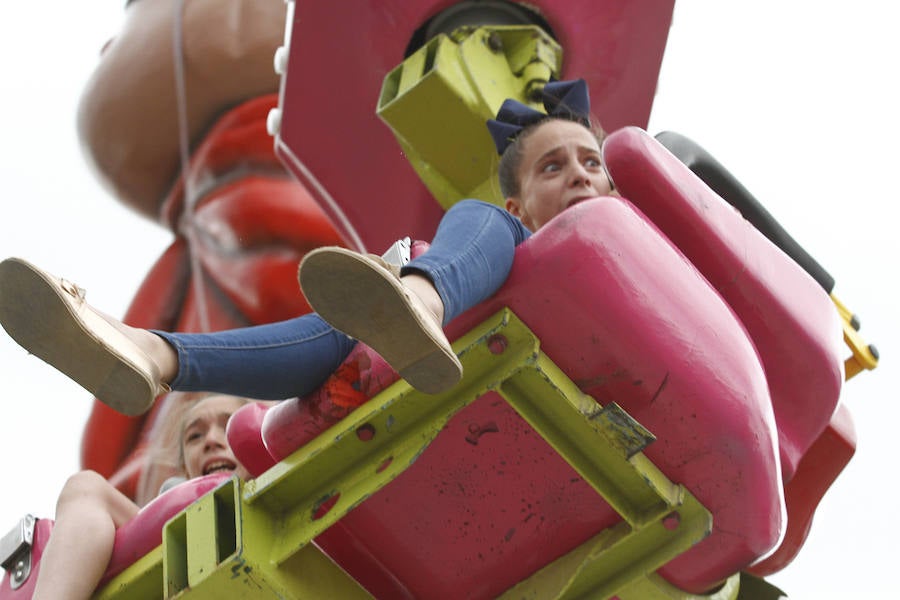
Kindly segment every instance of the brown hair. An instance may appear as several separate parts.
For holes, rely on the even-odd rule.
[[[578,120],[555,117],[548,117],[525,127],[516,138],[506,149],[500,159],[498,167],[498,177],[501,194],[503,198],[518,197],[520,193],[520,170],[525,142],[530,135],[542,125],[553,120],[570,120],[578,124]],[[595,137],[600,145],[606,135],[602,128],[590,125],[592,126],[585,126]]]

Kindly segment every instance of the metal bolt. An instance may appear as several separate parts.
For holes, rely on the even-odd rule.
[[[491,32],[488,37],[487,41],[489,49],[494,52],[499,52],[503,50],[503,46],[502,39],[497,32]]]

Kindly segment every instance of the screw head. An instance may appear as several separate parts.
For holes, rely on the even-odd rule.
[[[489,49],[493,52],[499,52],[503,50],[503,44],[502,39],[497,32],[491,32],[488,37],[487,41]]]

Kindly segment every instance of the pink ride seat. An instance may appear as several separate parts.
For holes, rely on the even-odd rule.
[[[788,522],[783,542],[776,552],[752,570],[759,575],[773,574],[793,560],[806,539],[816,507],[827,490],[853,456],[857,443],[850,413],[838,404],[844,378],[844,349],[839,315],[829,297],[811,276],[747,222],[663,146],[641,129],[629,126],[612,134],[603,145],[604,159],[621,194],[633,201],[686,255],[730,305],[749,332],[763,362],[775,412],[788,515]]]
[[[688,486],[715,515],[714,535],[660,571],[672,582],[690,591],[702,591],[769,552],[783,530],[780,482],[789,482],[811,446],[841,448],[833,456],[816,450],[816,459],[834,463],[802,477],[817,490],[790,504],[801,535],[789,535],[790,557],[799,550],[817,501],[852,454],[853,438],[846,428],[826,428],[836,408],[842,379],[840,326],[830,301],[810,277],[753,228],[644,131],[630,127],[611,136],[603,150],[619,191],[642,210],[634,212],[628,203],[601,199],[568,212],[520,248],[509,283],[492,299],[451,324],[451,334],[458,334],[506,304],[542,338],[545,350],[578,385],[603,403],[614,399],[661,439],[646,451],[669,477]],[[341,564],[381,596],[491,595],[525,575],[615,519],[576,476],[499,398],[490,394],[459,414],[409,471],[342,520],[317,540]],[[275,459],[283,457],[330,424],[316,421],[315,401],[281,405],[267,417],[263,435]],[[530,521],[537,516],[556,534],[550,541],[509,518],[522,501]],[[683,270],[683,256],[671,270],[658,258],[671,250],[664,240],[670,239],[703,276],[701,284]],[[712,378],[729,380],[740,370],[753,381],[725,390],[704,388],[704,369]],[[762,364],[727,360],[746,335]],[[381,372],[381,388],[393,381],[362,348],[347,362],[373,361],[362,373]],[[710,308],[706,279],[727,303],[727,317]],[[742,332],[729,342],[717,336],[700,345],[701,331],[736,329]],[[727,397],[749,395],[718,415],[707,414]],[[778,460],[766,455],[769,434],[777,435]],[[466,582],[437,591],[428,583],[433,580]],[[521,566],[515,573],[501,566],[500,554]],[[749,432],[730,420],[756,419]],[[670,367],[687,360],[694,366],[679,373]],[[503,544],[484,528],[504,531]],[[416,550],[428,546],[434,565]],[[766,423],[774,406],[775,430]],[[714,459],[699,458],[706,450],[716,454]],[[751,483],[745,476],[752,471],[759,478]],[[643,213],[652,215],[653,225],[644,222]],[[665,324],[647,332],[647,323]],[[616,290],[619,304],[606,297]],[[728,380],[709,384],[728,388]]]
[[[697,267],[734,310],[757,347],[766,372],[779,432],[779,446],[784,480],[790,481],[803,455],[825,429],[837,407],[843,381],[842,330],[838,314],[831,300],[814,279],[727,204],[656,140],[637,127],[628,127],[611,134],[604,144],[604,159],[621,194],[635,204]]]
[[[644,451],[671,480],[685,484],[715,516],[712,535],[661,570],[671,582],[687,590],[701,592],[767,553],[781,533],[783,506],[774,421],[764,373],[752,343],[728,306],[676,249],[627,201],[602,197],[566,211],[519,248],[510,278],[495,296],[451,323],[449,331],[452,339],[507,305],[542,339],[542,349],[577,384],[603,404],[614,400],[660,439]],[[491,598],[619,520],[618,515],[499,397],[490,392],[456,415],[437,438],[409,469],[317,538],[318,545],[377,597]],[[303,443],[302,435],[294,435],[294,445],[281,443],[285,434],[309,429],[317,399],[279,404],[265,417],[262,438],[276,459]],[[377,366],[360,369],[361,375],[380,375],[379,359],[360,348],[349,361],[371,360]],[[381,388],[393,380],[381,377]]]

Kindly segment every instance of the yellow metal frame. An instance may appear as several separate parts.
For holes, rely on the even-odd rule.
[[[835,295],[831,293],[831,298],[837,309],[842,321],[843,337],[845,343],[851,351],[851,356],[845,360],[845,380],[849,380],[864,370],[871,370],[877,368],[879,356],[875,347],[865,342],[859,332],[855,314],[842,303]]]
[[[494,116],[505,98],[513,98],[542,110],[542,105],[533,101],[536,92],[553,76],[559,76],[562,58],[562,48],[537,26],[493,26],[476,28],[461,28],[451,36],[439,35],[409,57],[385,77],[376,112],[392,130],[412,166],[435,198],[446,209],[464,198],[475,198],[504,205],[495,176],[498,158],[484,122]]]
[[[368,597],[366,593],[310,541],[409,467],[439,433],[454,414],[490,390],[498,391],[622,517],[623,521],[550,564],[507,592],[503,597],[562,598],[701,598],[680,592],[655,575],[654,571],[707,536],[712,528],[712,515],[681,485],[669,481],[640,451],[655,438],[614,403],[602,407],[582,392],[540,350],[539,339],[508,310],[502,310],[453,344],[466,371],[463,380],[451,392],[427,397],[400,380],[257,479],[243,483],[235,478],[198,500],[164,526],[163,544],[123,572],[98,593],[96,598],[281,598]],[[736,576],[715,594],[703,598],[722,600],[737,598]]]

